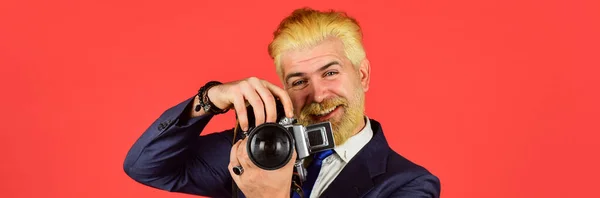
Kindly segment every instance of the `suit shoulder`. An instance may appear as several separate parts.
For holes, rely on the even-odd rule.
[[[392,150],[387,154],[387,162],[386,166],[385,173],[379,176],[379,179],[387,180],[391,179],[399,182],[399,184],[407,183],[417,178],[425,176],[438,178],[436,176],[423,166],[412,161]]]
[[[387,170],[393,172],[428,172],[428,170],[424,167],[423,166],[412,161],[392,150],[391,149],[387,156]]]

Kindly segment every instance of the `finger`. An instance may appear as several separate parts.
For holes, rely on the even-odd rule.
[[[240,83],[240,84],[242,91],[244,94],[245,99],[249,102],[253,109],[255,117],[255,126],[257,126],[260,124],[264,123],[264,107],[263,102],[258,94],[254,88],[246,81],[244,81]]]
[[[243,139],[245,140],[240,141],[240,145],[238,146],[236,154],[237,160],[240,164],[243,167],[248,169],[249,168],[253,168],[254,166],[254,164],[250,161],[248,156],[246,147],[247,141],[247,139]]]
[[[228,170],[232,178],[236,184],[240,184],[240,175],[235,174],[233,171],[233,167],[238,166],[240,166],[240,164],[238,160],[237,159],[237,149],[242,141],[237,141],[232,147],[230,153],[230,162],[228,168]]]
[[[239,160],[238,162],[237,154],[238,148],[241,142],[242,141],[238,141],[231,147],[230,154],[229,171],[232,175],[234,175],[233,170],[232,172],[233,167],[241,165],[240,164]]]
[[[294,116],[293,107],[292,101],[291,100],[287,92],[284,90],[266,81],[263,81],[263,84],[274,94],[281,100],[282,104],[284,107],[284,111],[286,112],[286,116],[290,118]]]
[[[241,144],[242,140],[238,140],[235,144],[232,145],[230,152],[230,165],[235,166],[240,165],[240,164],[237,157],[238,148]]]
[[[266,122],[275,122],[277,118],[277,112],[276,107],[275,100],[273,96],[269,90],[256,78],[252,78],[248,80],[254,87],[261,98],[264,104],[266,112]]]
[[[233,104],[237,114],[237,118],[240,126],[243,131],[247,131],[248,129],[248,122],[247,111],[243,95],[242,96],[241,94],[236,96],[233,101]]]

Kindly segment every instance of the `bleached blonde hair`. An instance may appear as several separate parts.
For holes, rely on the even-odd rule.
[[[269,56],[273,59],[277,73],[283,81],[283,73],[281,59],[281,54],[288,50],[304,49],[312,47],[327,39],[332,37],[337,38],[343,43],[345,54],[357,70],[361,62],[366,56],[363,46],[362,39],[363,35],[360,26],[355,18],[348,16],[345,12],[332,10],[326,11],[319,11],[307,7],[294,10],[288,17],[283,19],[276,30],[273,34],[274,38],[268,47]]]

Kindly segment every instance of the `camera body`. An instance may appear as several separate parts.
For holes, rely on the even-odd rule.
[[[298,124],[295,124],[295,119],[291,118],[284,118],[278,123],[287,129],[293,135],[295,142],[296,150],[298,159],[302,159],[307,157],[317,152],[334,148],[335,143],[334,141],[331,123],[329,122],[323,122],[310,125],[306,126]]]
[[[295,162],[295,166],[301,181],[305,181],[306,171],[303,165],[304,159],[317,152],[333,149],[335,145],[331,123],[327,121],[306,126],[297,123],[295,119],[286,117],[281,101],[276,98],[277,122],[268,122],[255,126],[254,110],[251,105],[247,107],[249,128],[245,135],[248,139],[246,147],[249,158],[257,167],[267,170],[273,170],[278,169],[286,165],[292,158],[294,149],[297,155]],[[241,132],[239,124],[237,129]]]

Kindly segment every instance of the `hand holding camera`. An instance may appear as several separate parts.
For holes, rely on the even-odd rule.
[[[314,153],[334,148],[333,133],[331,123],[325,122],[305,126],[297,124],[293,116],[293,108],[291,100],[286,91],[264,80],[253,77],[246,79],[215,86],[208,90],[208,96],[214,105],[220,109],[229,109],[234,107],[238,121],[236,131],[243,131],[246,137],[232,146],[229,167],[230,173],[236,183],[245,194],[264,193],[270,194],[275,193],[288,192],[292,182],[293,169],[297,173],[294,181],[301,184],[306,178],[307,172],[303,166],[305,158]]]
[[[252,77],[245,79],[218,85],[208,89],[207,95],[213,105],[220,109],[235,109],[236,114],[239,124],[238,129],[245,132],[252,126],[257,126],[267,122],[276,122],[278,115],[276,101],[284,110],[278,114],[288,117],[293,117],[293,108],[291,100],[286,91],[273,84],[261,79]],[[247,143],[247,138],[234,144],[231,150],[229,168],[228,168],[233,179],[241,191],[248,197],[289,197],[290,188],[291,184],[294,165],[293,161],[277,170],[266,170],[258,167],[249,159],[246,147]],[[241,171],[236,173],[234,170]]]
[[[297,124],[297,120],[292,117],[286,116],[284,101],[279,98],[274,98],[276,119],[273,121],[269,120],[266,122],[257,122],[257,116],[260,111],[265,111],[261,108],[255,108],[251,105],[246,108],[247,114],[245,117],[249,124],[247,130],[242,130],[241,122],[236,127],[236,131],[244,131],[245,137],[241,147],[245,147],[244,156],[244,160],[249,159],[248,162],[253,167],[257,167],[264,170],[274,171],[289,166],[290,162],[294,162],[296,183],[303,183],[306,179],[307,173],[304,164],[304,160],[313,154],[322,151],[333,149],[335,145],[331,123],[327,121],[323,122],[306,125]],[[233,166],[233,173],[240,176],[243,172],[243,166]],[[237,115],[238,119],[245,115]]]
[[[227,83],[215,86],[208,90],[208,96],[213,104],[220,109],[229,109],[233,107],[235,110],[242,130],[247,131],[249,126],[247,114],[252,113],[255,118],[254,126],[257,126],[265,122],[275,122],[277,118],[275,99],[276,98],[280,99],[285,110],[285,115],[288,117],[293,117],[293,108],[291,100],[286,91],[275,85],[267,81],[255,77],[251,77],[246,79]],[[254,112],[248,112],[246,107],[250,104],[255,111]]]
[[[246,150],[248,138],[235,142],[230,152],[230,162],[228,166],[232,178],[237,186],[243,193],[247,197],[289,197],[292,181],[292,176],[294,165],[294,163],[289,163],[279,169],[273,170],[267,170],[257,167],[248,157]],[[234,172],[236,166],[243,172],[238,175]],[[292,157],[296,156],[294,152]],[[234,195],[233,197],[238,197]]]

